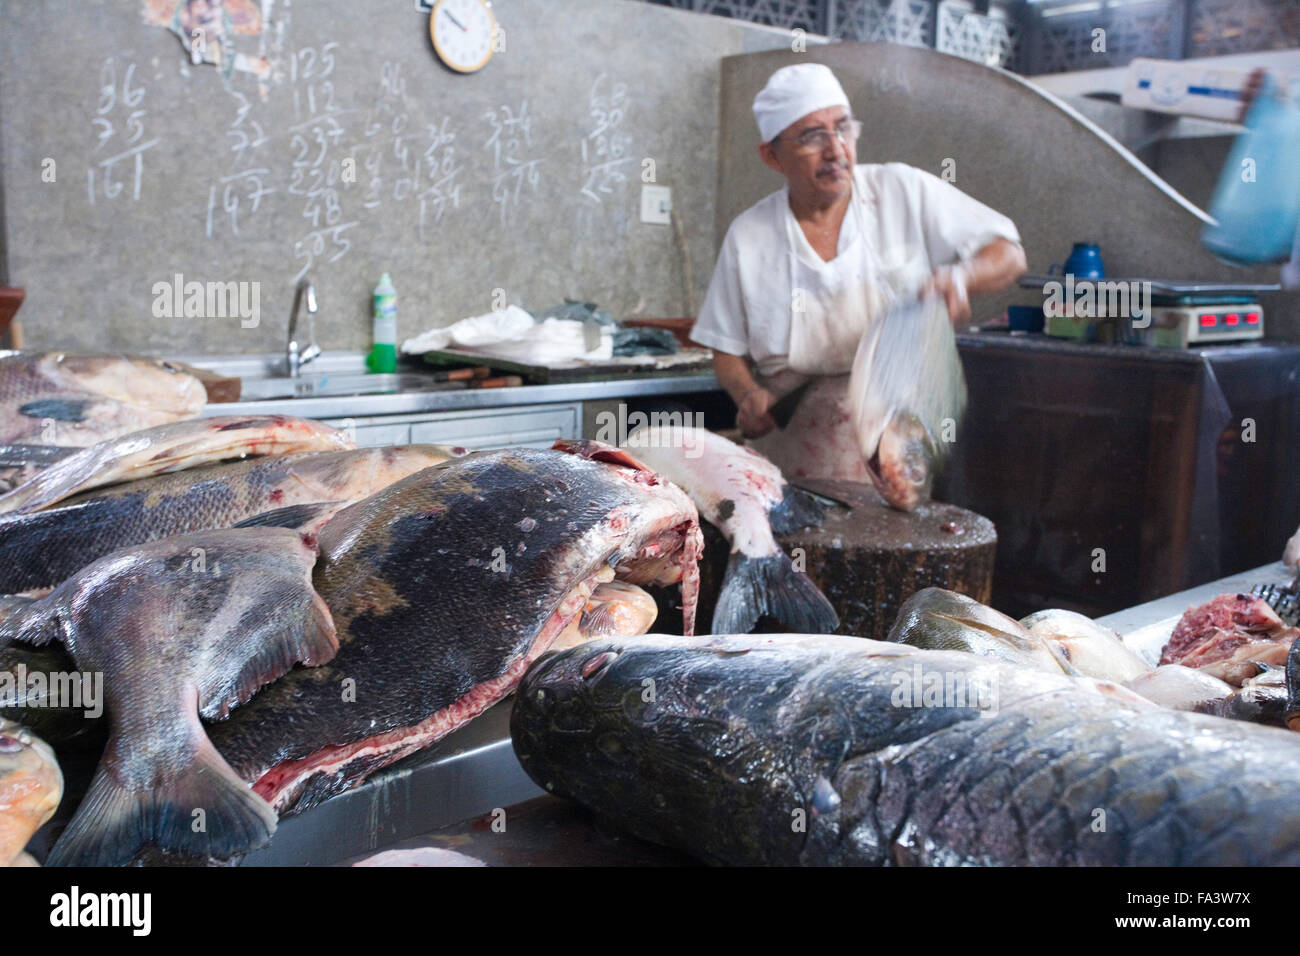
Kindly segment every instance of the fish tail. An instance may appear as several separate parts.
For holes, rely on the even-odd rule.
[[[276,811],[237,776],[205,736],[192,763],[176,777],[148,790],[129,790],[101,763],[84,800],[49,855],[46,866],[126,866],[146,845],[199,858],[225,860],[267,844],[276,829]]]
[[[807,575],[795,569],[787,555],[780,552],[773,555],[755,558],[736,553],[731,555],[712,621],[712,633],[717,634],[741,634],[750,632],[763,614],[772,617],[793,632],[813,634],[834,632],[839,625],[838,616],[831,604]]]

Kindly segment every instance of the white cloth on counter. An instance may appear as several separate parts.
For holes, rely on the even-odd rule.
[[[934,175],[903,163],[859,164],[854,171],[853,202],[859,203],[860,216],[844,215],[837,255],[856,248],[863,257],[859,271],[868,287],[873,319],[900,297],[917,289],[937,267],[969,259],[987,244],[999,238],[1020,242],[1019,233],[1011,220]],[[708,292],[691,336],[695,341],[725,353],[751,356],[763,375],[774,375],[789,367],[792,310],[802,303],[794,297],[793,258],[813,270],[843,273],[843,263],[823,261],[805,240],[790,208],[787,187],[759,201],[735,219],[727,233]],[[845,372],[851,367],[853,352],[838,356]],[[864,230],[866,243],[855,242]]]
[[[486,351],[494,356],[541,364],[576,360],[609,360],[613,353],[613,327],[600,327],[600,347],[587,349],[584,323],[572,320],[551,318],[539,323],[531,314],[518,306],[510,305],[505,309],[463,319],[444,328],[430,330],[403,342],[401,349],[404,354],[418,354],[450,348]]]

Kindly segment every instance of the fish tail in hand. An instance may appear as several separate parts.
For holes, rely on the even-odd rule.
[[[839,625],[839,619],[832,605],[807,575],[795,569],[787,555],[780,552],[765,557],[750,557],[736,552],[731,556],[713,616],[712,634],[744,634],[752,630],[761,616],[766,615],[775,619],[792,632],[812,634],[834,632]]]

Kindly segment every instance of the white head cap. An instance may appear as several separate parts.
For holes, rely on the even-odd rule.
[[[763,142],[769,142],[796,121],[815,111],[835,106],[850,107],[849,101],[842,87],[830,69],[823,64],[800,64],[781,68],[771,76],[763,90],[754,99],[753,110]]]

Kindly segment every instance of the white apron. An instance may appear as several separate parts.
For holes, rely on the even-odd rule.
[[[791,330],[787,369],[770,376],[758,375],[757,382],[779,399],[812,376],[819,379],[803,396],[788,426],[746,442],[778,466],[787,476],[862,481],[870,480],[851,425],[847,401],[849,374],[859,343],[872,317],[880,314],[892,299],[892,291],[882,283],[876,255],[868,245],[857,176],[847,215],[857,216],[857,237],[830,262],[821,261],[808,244],[793,213],[787,210],[786,223],[791,295]],[[821,264],[815,267],[795,252],[801,242]]]

